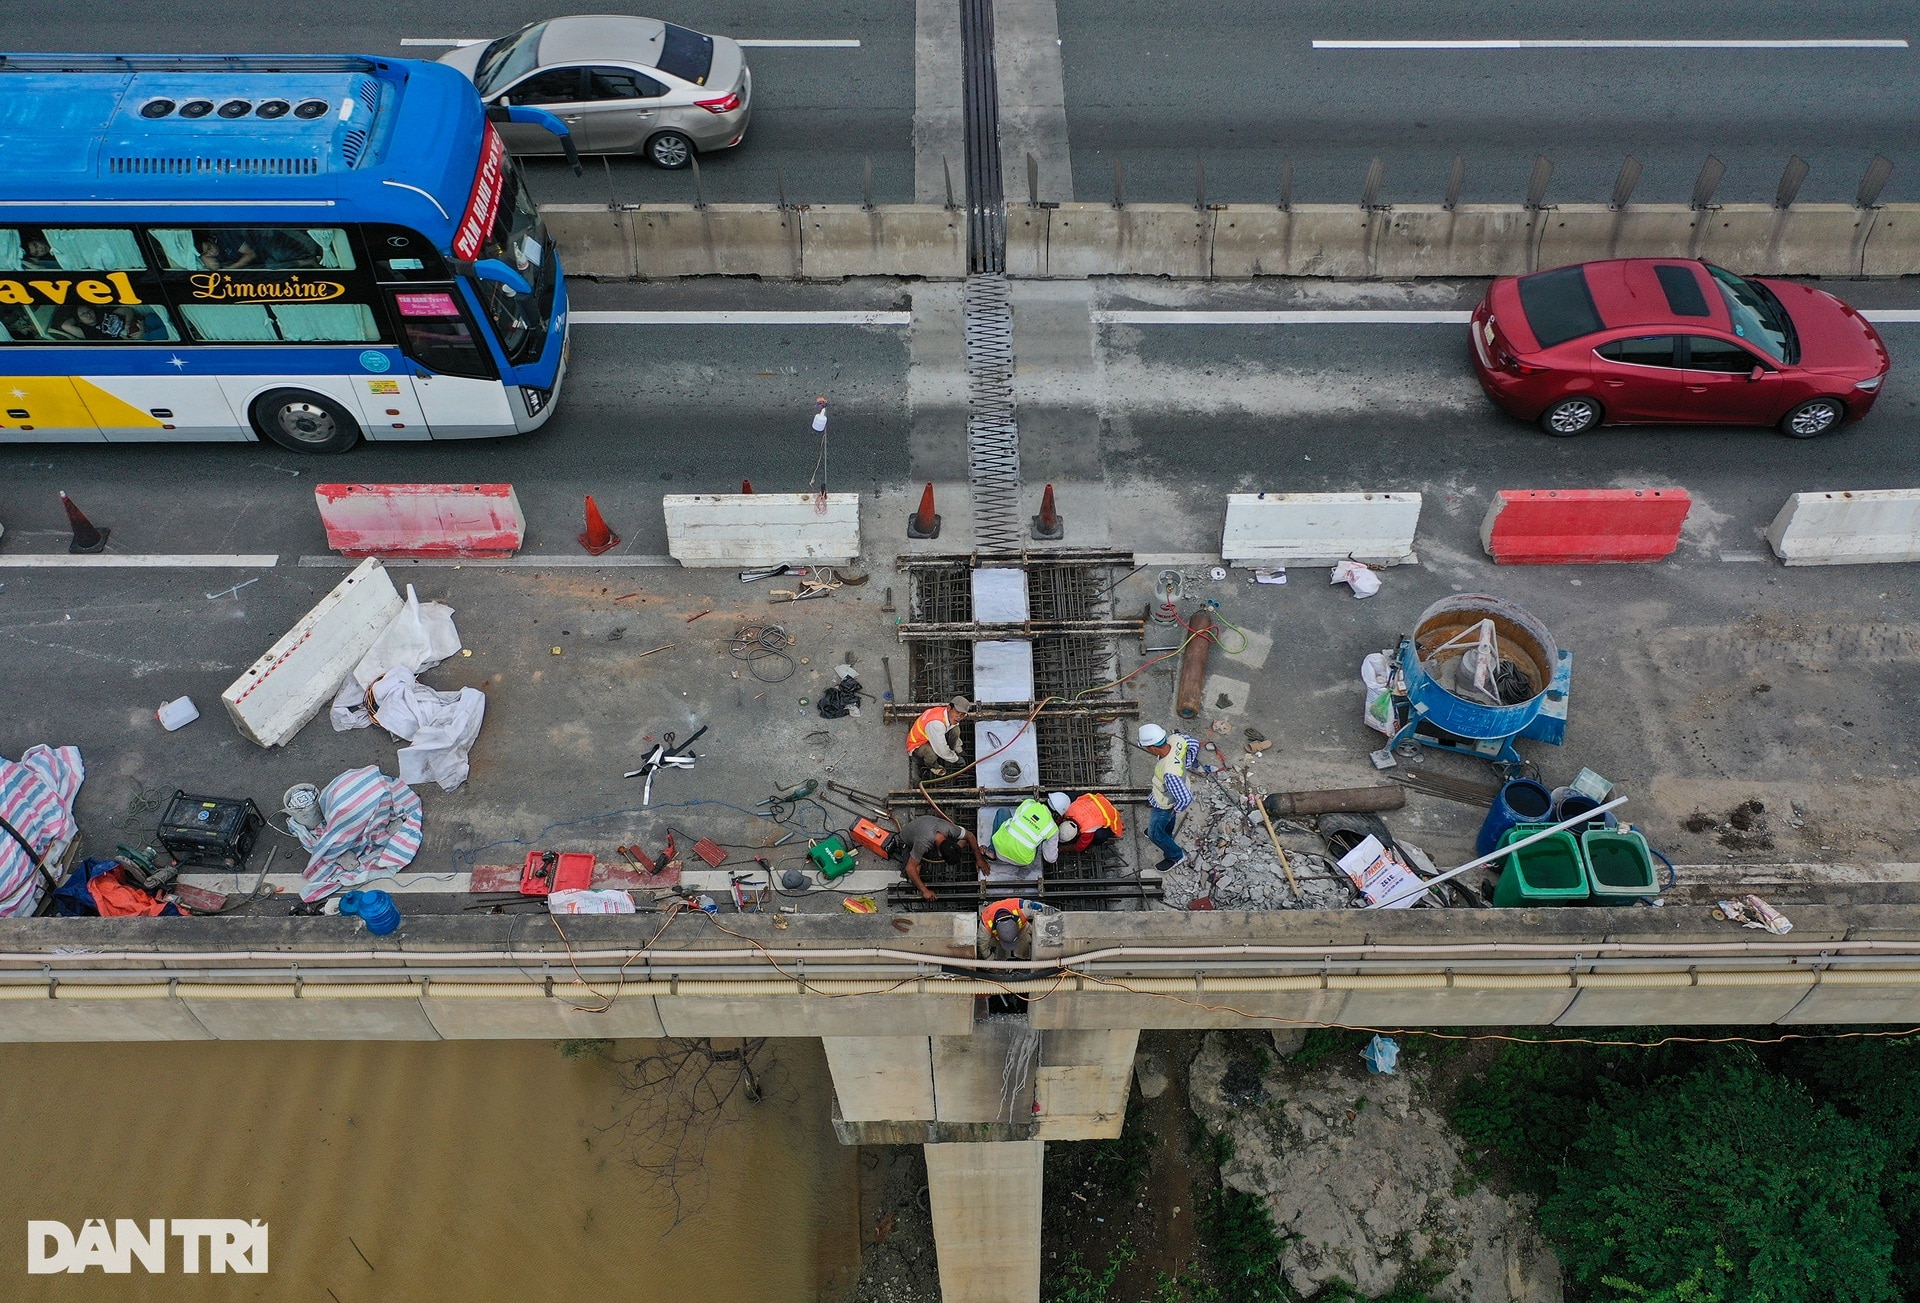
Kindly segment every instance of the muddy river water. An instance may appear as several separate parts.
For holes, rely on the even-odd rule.
[[[692,1212],[673,1228],[670,1196],[639,1169],[616,1123],[623,1099],[616,1070],[601,1057],[565,1057],[556,1042],[85,1044],[0,1046],[0,1090],[9,1152],[1,1165],[0,1298],[11,1300],[320,1303],[522,1303],[543,1299],[598,1303],[806,1303],[835,1294],[858,1274],[858,1151],[838,1145],[829,1124],[830,1079],[817,1040],[770,1042],[775,1065],[763,1101],[710,1132],[702,1175],[681,1188]],[[28,1275],[24,1244],[28,1219],[61,1220],[78,1232],[87,1218],[230,1218],[266,1220],[271,1238],[268,1274],[183,1274],[180,1241],[169,1243],[166,1273]],[[615,1053],[631,1054],[646,1042],[616,1042]]]

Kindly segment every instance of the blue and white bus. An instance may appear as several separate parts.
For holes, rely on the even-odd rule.
[[[359,441],[496,437],[535,430],[551,416],[566,369],[567,296],[556,251],[490,116],[548,126],[573,150],[558,119],[534,109],[484,109],[472,84],[453,69],[421,61],[344,56],[9,55],[0,58],[0,443],[269,439],[295,451],[336,452]]]

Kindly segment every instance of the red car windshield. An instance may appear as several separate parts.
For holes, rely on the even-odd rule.
[[[1791,322],[1780,303],[1763,285],[1749,281],[1723,269],[1709,266],[1709,270],[1726,303],[1732,322],[1733,332],[1749,344],[1762,350],[1776,361],[1787,363],[1797,360],[1797,342]]]

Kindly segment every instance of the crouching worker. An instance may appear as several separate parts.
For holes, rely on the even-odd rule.
[[[1011,811],[1003,809],[996,813],[991,841],[994,859],[1015,870],[1031,870],[1037,860],[1044,864],[1057,863],[1060,841],[1058,827],[1049,805],[1029,797]],[[1030,874],[1017,872],[1012,876],[1025,877]]]
[[[1049,804],[1059,816],[1058,839],[1062,848],[1075,853],[1084,852],[1097,845],[1117,839],[1125,830],[1122,817],[1112,802],[1102,794],[1090,792],[1070,801],[1065,793],[1055,792],[1049,798]]]
[[[1039,901],[1028,899],[1008,898],[991,903],[981,911],[980,956],[984,958],[1007,960],[1032,958],[1035,933],[1043,916],[1058,912],[1055,908]]]
[[[906,743],[907,753],[934,777],[943,777],[960,766],[961,762],[950,735],[953,729],[972,712],[972,703],[964,696],[955,696],[948,705],[930,707],[917,718],[910,728]]]
[[[905,874],[926,901],[936,900],[936,893],[923,881],[922,866],[927,862],[955,865],[972,865],[983,877],[986,870],[986,860],[972,834],[955,824],[934,814],[927,814],[910,821],[901,829],[900,839],[906,853]]]

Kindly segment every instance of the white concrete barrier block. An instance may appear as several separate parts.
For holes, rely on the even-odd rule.
[[[241,734],[265,748],[284,745],[330,701],[342,682],[404,605],[380,561],[369,557],[357,567],[221,694],[223,703]]]
[[[1232,566],[1330,565],[1350,557],[1373,564],[1395,565],[1415,561],[1414,540],[1422,502],[1420,493],[1274,493],[1229,495],[1220,555]]]
[[[1797,493],[1789,497],[1767,530],[1767,539],[1778,558],[1788,566],[1920,562],[1920,489],[1896,489]]]
[[[859,501],[858,494],[827,494],[823,508],[815,494],[790,494],[665,495],[662,501],[670,554],[688,568],[719,568],[788,563],[845,564],[860,555]]]

